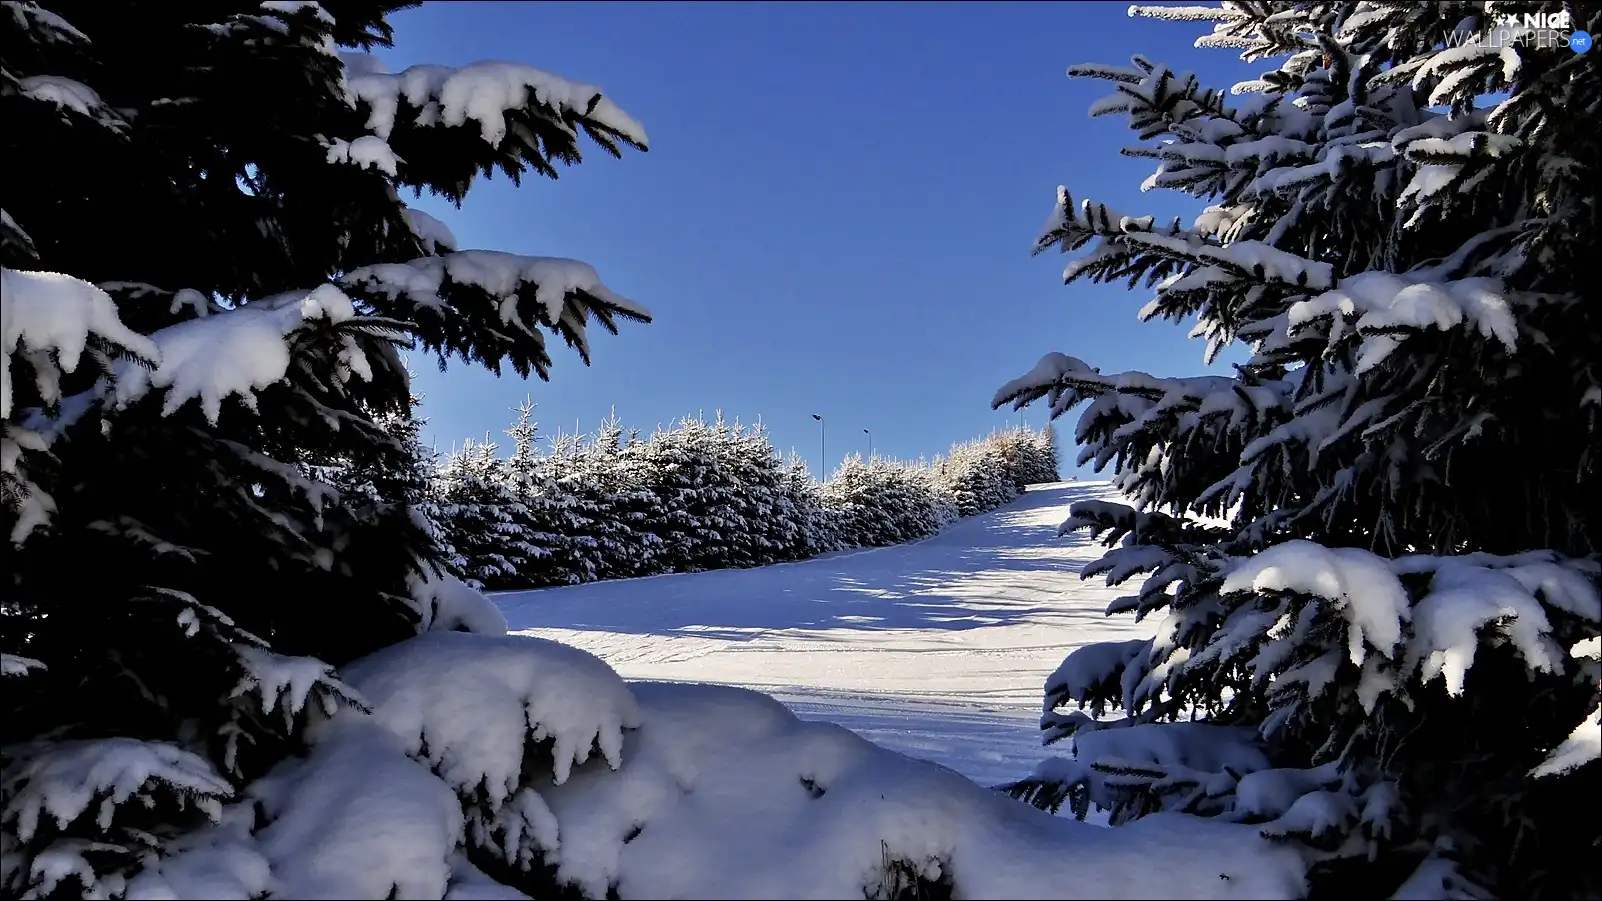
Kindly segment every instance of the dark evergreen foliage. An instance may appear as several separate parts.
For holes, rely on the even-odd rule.
[[[997,406],[1048,399],[1054,416],[1087,402],[1077,430],[1084,460],[1113,467],[1132,504],[1077,504],[1063,530],[1085,529],[1114,548],[1085,574],[1146,581],[1107,612],[1163,616],[1154,640],[1076,650],[1047,685],[1046,741],[1069,739],[1077,760],[1049,765],[1014,788],[1042,805],[1110,805],[1118,822],[1167,808],[1261,823],[1265,835],[1302,841],[1315,861],[1315,891],[1361,896],[1595,898],[1602,830],[1573,806],[1598,791],[1598,491],[1599,327],[1586,257],[1598,240],[1600,74],[1593,56],[1528,40],[1495,46],[1497,16],[1568,10],[1577,29],[1602,29],[1602,6],[1551,2],[1356,3],[1239,1],[1214,9],[1136,8],[1150,17],[1216,21],[1199,45],[1239,49],[1247,61],[1283,57],[1279,68],[1239,88],[1258,95],[1241,103],[1142,56],[1127,67],[1077,65],[1070,74],[1107,80],[1115,91],[1091,112],[1126,115],[1143,144],[1127,152],[1159,162],[1149,186],[1181,190],[1211,203],[1190,226],[1125,215],[1060,189],[1057,216],[1037,248],[1084,252],[1064,275],[1155,288],[1143,319],[1192,320],[1213,353],[1235,341],[1253,351],[1236,375],[1173,379],[1108,373],[1055,353],[996,394]],[[1261,766],[1219,765],[1221,735]],[[1128,715],[1112,721],[1054,709],[1073,705]],[[1201,733],[1190,718],[1224,729]]]
[[[585,323],[648,318],[640,308],[607,290],[584,264],[451,249],[427,238],[396,192],[407,187],[460,199],[478,172],[545,173],[579,161],[581,131],[611,152],[644,139],[606,98],[524,100],[483,120],[456,115],[436,83],[422,97],[398,98],[396,76],[348,69],[339,51],[387,45],[395,3],[152,3],[7,0],[0,9],[0,244],[6,315],[0,528],[10,535],[0,647],[6,657],[2,892],[15,895],[44,877],[30,869],[38,853],[89,855],[98,878],[114,880],[145,848],[294,748],[309,709],[346,698],[330,667],[416,633],[430,617],[413,590],[454,561],[427,503],[402,347],[543,376],[550,361],[541,327],[585,353]],[[134,788],[68,822],[31,825],[14,805],[41,771],[82,779],[91,796]],[[554,78],[500,67],[439,71],[440,78]],[[311,666],[324,674],[289,697],[276,673]],[[106,891],[77,876],[68,876],[60,891]]]

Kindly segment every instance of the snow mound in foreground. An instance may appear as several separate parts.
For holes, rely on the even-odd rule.
[[[619,765],[624,729],[638,725],[639,711],[624,681],[602,661],[584,651],[544,639],[486,635],[437,630],[384,649],[349,666],[342,675],[373,705],[373,717],[403,741],[408,754],[427,762],[459,793],[482,791],[495,809],[523,783],[526,744],[550,740],[554,783],[566,782],[573,765],[583,764],[597,746],[613,769]]]
[[[757,692],[721,686],[645,683],[632,686],[643,711],[642,726],[625,740],[623,767],[616,773],[584,767],[566,785],[541,792],[560,826],[559,847],[549,853],[561,878],[597,898],[613,885],[621,898],[843,898],[892,896],[897,872],[948,883],[957,898],[1283,898],[1301,895],[1302,862],[1296,852],[1268,845],[1253,828],[1162,813],[1114,830],[1048,816],[937,765],[895,754],[833,724],[801,721],[779,702]],[[1074,856],[1096,862],[1065,877],[1060,864]]]
[[[169,842],[129,881],[127,897],[484,898],[545,897],[567,885],[590,898],[888,898],[930,890],[961,898],[1292,898],[1304,892],[1304,862],[1296,850],[1264,841],[1254,827],[1174,814],[1155,814],[1123,828],[1102,828],[1050,816],[936,765],[890,752],[834,724],[803,722],[766,694],[722,686],[624,682],[605,663],[583,651],[541,639],[445,631],[425,633],[344,667],[339,675],[371,706],[371,714],[351,705],[314,724],[308,754],[282,762],[205,827]],[[1065,875],[1061,863],[1075,858],[1094,863]]]

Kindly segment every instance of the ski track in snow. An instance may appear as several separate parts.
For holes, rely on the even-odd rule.
[[[1150,636],[1154,626],[1102,615],[1108,601],[1128,591],[1108,588],[1097,578],[1081,582],[1078,572],[1104,550],[1081,535],[1055,537],[1072,501],[1120,498],[1106,482],[1070,482],[1035,486],[1007,507],[957,522],[937,536],[912,544],[838,554],[764,568],[676,574],[494,595],[514,633],[549,638],[591,651],[630,680],[711,682],[749,687],[770,693],[804,718],[836,722],[890,749],[946,765],[985,786],[1026,776],[1036,762],[1054,751],[1040,747],[1038,725],[1043,683],[1069,650],[1085,643]]]

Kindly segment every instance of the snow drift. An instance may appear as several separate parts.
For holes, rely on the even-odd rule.
[[[426,633],[347,666],[339,675],[371,704],[371,713],[348,706],[312,726],[310,750],[249,785],[235,803],[209,811],[216,822],[168,844],[126,883],[126,897],[460,898],[528,897],[565,885],[588,898],[877,898],[901,896],[918,886],[964,898],[1297,897],[1303,889],[1301,856],[1262,840],[1251,827],[1174,815],[1149,817],[1128,828],[1105,829],[1047,815],[937,765],[887,751],[834,724],[801,721],[771,697],[748,690],[707,685],[625,682],[597,657],[553,641],[452,631]],[[35,783],[21,812],[57,809],[59,794],[84,791],[82,783]],[[1065,881],[1058,868],[1065,855],[1091,855],[1098,863]]]

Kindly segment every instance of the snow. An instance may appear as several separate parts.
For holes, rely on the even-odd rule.
[[[157,344],[125,326],[118,317],[116,305],[109,295],[90,283],[59,273],[0,269],[0,294],[5,300],[0,306],[0,349],[5,353],[5,366],[0,369],[0,417],[10,417],[13,397],[12,370],[14,356],[24,355],[34,364],[35,375],[47,403],[60,399],[54,368],[66,373],[74,372],[91,336],[116,344],[134,354],[151,360],[159,356]],[[53,354],[55,362],[52,366],[46,354]]]
[[[1392,657],[1403,636],[1403,623],[1413,615],[1405,588],[1383,559],[1364,551],[1346,548],[1328,548],[1303,540],[1294,540],[1266,549],[1229,573],[1220,589],[1221,594],[1239,591],[1297,591],[1335,601],[1352,628],[1348,651],[1354,664],[1361,664],[1365,655],[1362,638],[1387,657]]]
[[[173,901],[187,898],[223,901],[247,901],[264,897],[273,885],[272,864],[247,833],[256,813],[248,803],[226,808],[217,826],[177,836],[163,844],[163,854],[147,861],[145,868],[128,881],[127,891],[122,897],[128,901]]]
[[[1082,646],[1067,655],[1045,682],[1045,692],[1048,698],[1060,692],[1067,692],[1066,697],[1076,703],[1086,702],[1092,687],[1109,680],[1121,672],[1125,666],[1150,649],[1150,642],[1144,639],[1131,639],[1123,641],[1094,643]]]
[[[1302,797],[1338,780],[1337,765],[1330,764],[1311,770],[1275,768],[1258,770],[1244,774],[1235,787],[1235,816],[1243,818],[1277,819],[1286,815]]]
[[[636,318],[650,319],[645,308],[607,288],[592,265],[569,259],[525,256],[501,251],[471,250],[418,259],[407,263],[379,264],[354,270],[345,276],[346,283],[364,285],[393,297],[404,296],[422,308],[438,308],[443,302],[439,295],[448,277],[452,282],[471,285],[484,290],[499,302],[501,321],[510,323],[516,319],[519,292],[525,284],[534,284],[533,299],[544,307],[547,324],[555,324],[561,317],[568,294],[582,292],[613,308]]]
[[[1096,380],[1100,378],[1098,371],[1081,360],[1058,352],[1050,352],[1043,356],[1030,371],[1002,386],[993,396],[992,405],[998,406],[1012,401],[1015,409],[1021,409],[1028,401],[1040,396],[1049,389],[1066,386],[1071,379]],[[1054,410],[1056,405],[1054,396],[1053,401]]]
[[[321,729],[309,757],[285,762],[249,790],[270,822],[254,835],[261,854],[271,863],[273,897],[304,899],[369,898],[441,898],[451,878],[451,854],[465,833],[460,806],[450,788],[422,765],[403,755],[395,735],[369,719],[338,717]]]
[[[61,829],[88,813],[94,815],[102,829],[108,828],[114,807],[132,799],[151,803],[158,792],[167,793],[181,806],[187,801],[214,818],[219,810],[217,799],[233,795],[233,787],[217,773],[206,759],[169,743],[113,738],[9,746],[0,821],[24,841],[29,841],[47,817],[46,826]]]
[[[20,79],[18,86],[22,95],[32,99],[50,103],[92,119],[108,127],[116,129],[126,128],[127,123],[107,106],[97,92],[80,82],[60,76],[48,75],[37,75]]]
[[[561,121],[575,115],[611,131],[643,149],[648,143],[643,127],[593,85],[577,83],[530,66],[507,62],[482,62],[459,68],[435,65],[412,66],[395,75],[367,69],[347,70],[346,81],[353,97],[368,105],[370,112],[367,127],[379,137],[388,140],[395,126],[402,99],[418,112],[415,124],[425,126],[441,123],[447,126],[461,126],[470,120],[478,122],[483,139],[497,146],[507,135],[506,113],[524,108],[532,102],[553,109]]]
[[[1537,767],[1530,773],[1537,777],[1563,774],[1602,757],[1602,708],[1593,711],[1579,723],[1567,738]]]
[[[332,140],[328,146],[326,158],[329,163],[349,163],[363,169],[375,168],[391,176],[396,176],[398,163],[402,161],[383,138],[372,135],[367,135],[350,142],[339,139]]]
[[[1359,166],[1378,167],[1391,163],[1394,158],[1394,151],[1388,141],[1373,141],[1354,145],[1329,145],[1322,150],[1317,161],[1306,165],[1277,167],[1267,172],[1253,181],[1244,192],[1247,196],[1261,192],[1269,193],[1301,188],[1308,182],[1320,179],[1336,180],[1339,176]]]
[[[579,771],[567,785],[542,791],[562,831],[554,855],[560,879],[573,879],[593,898],[614,886],[618,897],[815,898],[881,897],[887,893],[886,864],[893,862],[928,878],[949,880],[956,898],[1292,897],[1301,891],[1301,863],[1295,851],[1266,844],[1249,826],[1157,815],[1116,831],[1049,816],[968,781],[950,770],[893,754],[833,724],[800,721],[772,699],[748,690],[718,686],[648,683],[634,686],[643,710],[642,724],[626,745],[620,771]],[[1064,855],[1097,861],[1064,879],[1059,867]]]
[[[481,593],[454,576],[441,574],[413,578],[411,587],[413,601],[420,618],[421,631],[459,631],[495,635],[505,635],[507,631],[506,619],[496,605]]]
[[[1345,278],[1335,288],[1290,306],[1289,323],[1293,328],[1326,316],[1356,317],[1358,332],[1387,332],[1365,336],[1355,370],[1358,375],[1381,363],[1401,342],[1388,331],[1401,327],[1419,329],[1432,327],[1443,331],[1463,325],[1513,351],[1519,336],[1505,286],[1497,279],[1480,277],[1441,282],[1380,271],[1368,271]],[[1340,328],[1331,329],[1331,342],[1343,333]]]
[[[32,658],[9,654],[0,654],[0,677],[24,676],[33,671],[46,669],[45,664]]]
[[[349,707],[313,722],[309,755],[281,763],[208,827],[186,836],[133,881],[128,897],[521,897],[471,865],[461,851],[464,840],[516,867],[543,861],[588,897],[805,898],[883,897],[913,875],[947,883],[956,898],[1292,898],[1305,892],[1302,853],[1261,839],[1251,826],[1158,813],[1116,831],[1052,816],[979,785],[942,766],[901,756],[832,723],[803,720],[768,695],[729,686],[624,682],[599,660],[572,648],[533,638],[430,632],[356,662],[340,673],[373,703],[372,715]],[[1063,880],[1059,863],[1077,854],[1097,861]],[[528,754],[528,742],[553,737],[552,755]],[[584,760],[591,743],[601,746],[605,760]],[[1048,522],[1028,529],[1051,535]]]
[[[466,860],[464,843],[523,870],[543,862],[589,897],[805,898],[882,897],[915,875],[948,884],[955,898],[1292,898],[1306,891],[1301,852],[1263,840],[1252,825],[1158,813],[1116,830],[1051,816],[938,764],[894,752],[944,759],[996,782],[1029,771],[995,747],[1035,748],[1038,687],[1066,644],[1132,631],[1099,615],[1109,590],[1076,578],[1096,550],[1054,537],[1072,499],[1112,496],[1108,485],[1040,485],[1007,509],[968,519],[926,542],[757,569],[647,578],[498,596],[516,627],[543,616],[578,628],[538,630],[576,637],[610,619],[614,631],[592,635],[606,656],[630,673],[765,682],[789,701],[726,685],[626,681],[596,655],[537,637],[430,631],[345,666],[336,675],[371,708],[312,706],[309,754],[283,762],[131,881],[127,897],[348,897],[519,898]],[[1246,731],[1180,723],[1175,728],[1205,739],[1196,766],[1266,767]],[[1172,757],[1174,733],[1134,729],[1085,737],[1106,752],[1133,756],[1132,742]],[[441,577],[413,587],[442,617],[479,595]],[[315,673],[287,658],[272,665],[273,681],[293,687]],[[1063,879],[1061,861],[1077,857],[1096,861]],[[951,717],[958,708],[973,719],[965,729]],[[906,728],[932,714],[924,735]],[[892,747],[874,745],[833,718]],[[872,729],[865,711],[887,723]]]
[[[1561,672],[1566,652],[1551,638],[1552,625],[1536,593],[1554,606],[1587,615],[1597,609],[1596,591],[1581,575],[1590,565],[1582,563],[1567,567],[1541,559],[1542,551],[1505,559],[1483,554],[1458,557],[1409,556],[1390,560],[1356,548],[1327,548],[1301,539],[1274,546],[1237,565],[1224,579],[1221,593],[1291,591],[1332,600],[1348,622],[1347,653],[1354,664],[1365,665],[1365,641],[1387,658],[1400,661],[1404,672],[1418,671],[1424,683],[1442,676],[1451,695],[1460,694],[1484,632],[1488,629],[1511,643],[1532,672]],[[1335,660],[1322,658],[1281,677],[1307,680],[1311,689],[1328,681]],[[1366,668],[1361,691],[1367,709],[1379,694],[1390,689],[1391,675]],[[1433,573],[1425,596],[1413,604],[1398,575]]]
[[[1358,815],[1355,799],[1347,791],[1310,791],[1297,799],[1282,816],[1262,827],[1265,834],[1282,835],[1303,834],[1318,838],[1328,833],[1344,831]]]
[[[940,762],[987,786],[1015,781],[1049,754],[1040,744],[1041,687],[1071,649],[1094,642],[1150,638],[1154,625],[1102,614],[1120,591],[1079,577],[1083,567],[1099,558],[1102,549],[1081,536],[1055,537],[1070,502],[1120,498],[1107,483],[1077,482],[1035,486],[1008,507],[957,522],[935,537],[914,544],[836,554],[763,568],[671,575],[493,595],[514,632],[557,640],[595,653],[629,679],[709,682],[757,688],[778,698],[806,719],[832,720],[896,751]]]
[[[459,853],[452,858],[452,875],[450,885],[444,901],[527,901],[530,897],[510,887],[494,881],[471,864],[464,854]]]
[[[1594,624],[1602,623],[1602,594],[1593,580],[1595,573],[1589,578],[1576,568],[1543,561],[1537,561],[1509,568],[1504,571],[1531,592],[1540,591],[1542,599],[1552,606],[1580,617]],[[1570,653],[1577,657],[1584,656],[1577,650]]]
[[[1035,719],[1042,682],[1102,679],[1145,647],[1152,628],[1100,614],[1117,589],[1078,578],[1102,551],[1083,537],[1056,538],[1070,503],[1122,501],[1106,482],[1036,485],[1010,506],[964,520],[923,542],[754,569],[652,577],[494,596],[505,619],[480,595],[450,577],[419,579],[413,588],[426,632],[331,673],[315,660],[274,657],[248,664],[265,702],[310,711],[309,753],[281,763],[227,808],[208,800],[215,824],[183,836],[128,883],[126,897],[522,897],[468,862],[463,843],[525,869],[543,861],[590,897],[833,898],[883,894],[913,874],[948,883],[954,897],[1299,897],[1304,891],[1302,851],[1259,834],[1316,834],[1362,822],[1383,830],[1395,787],[1380,782],[1358,797],[1340,790],[1335,769],[1274,770],[1252,730],[1186,722],[1083,729],[1073,735],[1074,759],[1042,759]],[[1287,541],[1237,565],[1224,590],[1294,590],[1337,601],[1365,640],[1381,648],[1403,643],[1396,573],[1429,574],[1429,590],[1414,612],[1411,648],[1484,628],[1453,592],[1496,600],[1496,625],[1529,656],[1547,644],[1535,592],[1585,611],[1596,600],[1570,570],[1544,556],[1383,559],[1358,551]],[[227,798],[231,788],[203,763],[173,747],[130,742],[83,754],[73,744],[43,791],[6,792],[40,816],[83,816],[108,791],[130,794],[164,761],[207,799]],[[1149,782],[1218,798],[1222,816],[1205,819],[1160,812],[1111,829],[1048,815],[985,787],[1030,773],[1089,781],[1093,798]],[[1534,776],[1570,768],[1597,755],[1595,712]],[[63,844],[38,862],[63,879],[84,862],[80,848]],[[369,707],[310,703],[314,686],[332,679]],[[1159,777],[1092,770],[1090,763],[1160,770]],[[1430,601],[1454,614],[1437,629]],[[1092,861],[1064,877],[1062,860]],[[1596,655],[1594,639],[1569,652]],[[8,801],[7,828],[22,814]]]
[[[1214,797],[1225,793],[1241,774],[1266,769],[1270,763],[1255,733],[1248,729],[1192,722],[1130,724],[1127,719],[1098,723],[1079,710],[1065,716],[1049,711],[1041,723],[1072,721],[1071,757],[1057,757],[1042,761],[1024,781],[1056,787],[1058,794],[1044,799],[1059,803],[1078,793],[1069,809],[1089,821],[1102,819],[1104,812],[1111,812],[1113,822],[1127,822],[1129,810],[1126,795],[1143,790]]]
[[[1415,639],[1407,659],[1419,668],[1424,682],[1443,676],[1450,694],[1459,695],[1462,691],[1467,670],[1472,666],[1482,627],[1489,624],[1510,638],[1533,671],[1560,671],[1563,652],[1549,636],[1551,626],[1544,610],[1523,584],[1505,572],[1458,563],[1439,568],[1431,583],[1431,592],[1415,606]]]
[[[1459,164],[1426,164],[1418,167],[1409,182],[1398,197],[1398,203],[1414,202],[1419,203],[1433,198],[1454,183],[1463,168]],[[1409,220],[1410,225],[1416,220]]]
[[[1432,854],[1426,857],[1397,891],[1391,895],[1391,901],[1489,901],[1493,895],[1463,878],[1456,861]]]
[[[1245,240],[1223,245],[1205,242],[1194,236],[1138,230],[1122,232],[1112,240],[1139,245],[1178,259],[1218,263],[1246,273],[1256,273],[1259,278],[1317,290],[1329,289],[1334,283],[1333,269],[1329,263],[1310,260],[1259,241]]]
[[[41,27],[44,39],[49,41],[68,40],[88,43],[89,38],[57,13],[44,9],[35,3],[16,0],[5,0],[0,5],[10,10],[18,26],[24,29],[31,28],[29,20],[33,20],[32,24]]]
[[[257,647],[236,646],[235,651],[245,673],[230,695],[237,698],[252,691],[259,696],[262,714],[270,714],[276,709],[282,709],[286,720],[301,712],[315,689],[325,686],[335,686],[348,696],[353,693],[338,681],[330,665],[316,658],[283,656]],[[329,699],[324,702],[324,713],[334,713],[333,700]],[[189,607],[184,612],[193,614]]]
[[[1131,18],[1140,17],[1172,21],[1214,21],[1229,16],[1230,10],[1206,6],[1163,6],[1131,5],[1126,12]]]
[[[290,362],[289,336],[310,321],[321,320],[336,324],[356,317],[351,299],[329,284],[310,291],[294,292],[256,301],[232,310],[183,322],[156,331],[148,339],[155,343],[158,363],[154,370],[128,363],[118,365],[114,399],[124,406],[153,389],[167,389],[163,415],[169,415],[191,399],[197,399],[209,422],[217,422],[223,399],[236,394],[247,406],[254,407],[255,392],[285,379]],[[367,364],[358,348],[345,362],[359,375]]]
[[[1265,769],[1269,762],[1251,730],[1203,723],[1178,722],[1134,725],[1122,728],[1098,729],[1076,733],[1072,740],[1075,756],[1080,762],[1115,761],[1126,764],[1182,765],[1189,769],[1217,773],[1230,769],[1241,773]]]
[[[1447,155],[1467,157],[1479,153],[1492,157],[1506,156],[1522,147],[1522,141],[1514,136],[1481,131],[1466,131],[1447,137],[1425,137],[1412,140],[1405,145],[1408,154],[1429,155]]]
[[[316,18],[320,21],[330,25],[335,24],[335,19],[318,3],[311,0],[264,0],[260,4],[260,8],[266,11],[281,14],[287,16],[293,16],[307,9],[311,10]]]
[[[417,236],[423,239],[425,245],[437,254],[456,250],[460,245],[449,227],[438,219],[422,211],[408,207],[404,212],[408,225]]]
[[[408,752],[428,759],[445,781],[464,794],[482,786],[493,807],[515,794],[523,777],[525,742],[552,740],[552,777],[557,784],[565,782],[574,766],[585,762],[597,746],[610,766],[619,766],[623,729],[638,725],[639,709],[625,684],[610,668],[586,651],[545,640],[453,632],[428,632],[373,654],[345,668],[342,675],[372,706],[374,719],[403,740]]]

